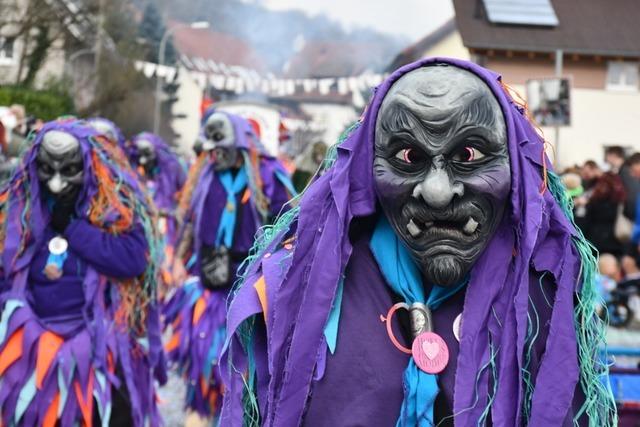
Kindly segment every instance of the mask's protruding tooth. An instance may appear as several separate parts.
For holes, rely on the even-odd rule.
[[[407,225],[407,230],[411,236],[415,238],[419,236],[422,231],[414,222],[412,218]]]
[[[463,228],[463,232],[468,235],[470,235],[474,233],[477,229],[479,224],[473,217],[469,217],[469,218],[467,222]]]

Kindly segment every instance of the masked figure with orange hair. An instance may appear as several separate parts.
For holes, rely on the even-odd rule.
[[[158,270],[159,241],[152,226],[154,212],[149,201],[144,199],[138,185],[99,134],[80,120],[48,122],[38,134],[9,183],[0,193],[0,288],[1,319],[0,324],[0,401],[1,425],[20,425],[67,426],[83,424],[148,426],[160,424],[156,403],[155,380],[166,381],[155,292]]]
[[[266,153],[248,121],[238,116],[211,110],[204,118],[202,131],[203,151],[192,170],[183,190],[179,211],[182,224],[176,252],[176,262],[173,269],[177,282],[182,284],[187,275],[182,262],[191,275],[164,308],[167,323],[173,328],[173,336],[166,346],[169,359],[175,363],[187,380],[187,406],[205,417],[217,414],[220,404],[220,381],[217,369],[218,356],[225,338],[226,301],[237,272],[252,246],[254,236],[258,229],[278,214],[293,194],[291,182],[280,162]]]
[[[156,135],[148,132],[144,132],[134,136],[127,151],[130,162],[137,172],[141,183],[145,186],[148,193],[153,199],[159,214],[158,224],[157,226],[164,240],[164,266],[162,270],[163,281],[165,286],[170,286],[172,282],[170,272],[170,267],[173,261],[174,247],[177,230],[176,211],[179,195],[186,179],[186,173],[178,157],[170,148],[164,140]],[[160,293],[164,294],[165,288]]]

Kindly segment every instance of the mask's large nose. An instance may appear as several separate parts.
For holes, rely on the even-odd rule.
[[[455,196],[461,197],[464,192],[463,184],[457,182],[453,182],[449,174],[444,167],[444,157],[440,155],[433,158],[433,164],[425,179],[416,185],[413,192],[415,198],[422,198],[429,207],[436,209],[444,209],[449,205]]]
[[[67,183],[66,182],[62,180],[60,173],[55,173],[55,174],[47,183],[49,189],[53,194],[57,194],[63,191],[67,185]]]

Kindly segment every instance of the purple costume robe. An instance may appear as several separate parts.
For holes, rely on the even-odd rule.
[[[380,85],[360,122],[340,144],[334,164],[302,196],[296,219],[285,218],[271,233],[272,239],[263,241],[230,305],[228,316],[228,338],[220,369],[227,388],[221,418],[222,425],[257,425],[287,427],[301,425],[402,425],[398,417],[403,398],[402,376],[408,357],[391,345],[379,316],[385,314],[395,299],[380,274],[367,246],[372,227],[365,219],[379,216],[372,169],[375,123],[381,103],[392,84],[411,70],[440,62],[471,71],[485,82],[499,102],[507,126],[511,176],[510,200],[498,229],[471,271],[468,285],[434,312],[435,331],[444,338],[451,352],[447,368],[437,377],[440,391],[435,410],[436,421],[462,426],[478,424],[560,426],[588,420],[596,425],[612,425],[615,421],[615,405],[606,384],[607,368],[598,360],[598,336],[601,326],[595,312],[593,274],[596,266],[587,243],[571,221],[558,180],[549,172],[543,142],[527,119],[524,109],[511,98],[495,73],[468,62],[445,58],[431,58],[401,68]],[[330,352],[328,328],[338,310],[336,352]],[[453,319],[462,312],[459,344],[452,334]],[[356,226],[365,223],[365,231],[359,235]],[[402,329],[396,320],[396,336],[400,338]]]
[[[50,122],[41,130],[7,188],[8,199],[3,208],[2,273],[3,289],[0,295],[2,310],[0,325],[0,404],[3,425],[90,425],[96,418],[105,424],[121,415],[113,413],[115,393],[128,395],[130,415],[126,416],[136,426],[157,425],[161,422],[156,403],[155,381],[165,382],[166,378],[160,335],[159,318],[153,291],[149,289],[146,306],[129,307],[123,302],[120,286],[154,286],[157,271],[155,261],[149,257],[155,242],[145,225],[149,222],[148,212],[136,197],[141,192],[130,185],[129,178],[105,153],[95,131],[78,121]],[[62,234],[69,244],[61,278],[50,280],[41,272],[48,257],[48,242],[54,234],[50,226],[50,213],[41,191],[36,171],[36,156],[45,133],[54,130],[69,133],[79,141],[84,161],[84,182],[75,211],[75,217]],[[90,215],[96,195],[107,184],[97,182],[96,163],[113,179],[122,181],[120,191],[128,194],[130,206],[135,209],[129,229],[116,232],[104,228],[118,220],[118,214],[107,206],[101,219],[103,226],[94,225]],[[123,319],[135,308],[144,316],[139,329],[131,330]]]
[[[212,290],[204,289],[199,280],[200,267],[199,252],[202,245],[215,246],[222,215],[227,205],[227,194],[212,163],[208,163],[204,167],[193,192],[188,217],[194,229],[191,260],[190,271],[193,275],[176,293],[164,308],[165,321],[172,326],[173,336],[165,347],[170,360],[176,364],[187,380],[187,392],[186,405],[204,416],[217,415],[221,406],[220,391],[221,382],[217,367],[219,354],[225,339],[226,309],[227,299],[236,274],[226,288]],[[258,150],[261,191],[268,202],[268,212],[260,212],[254,193],[256,184],[249,182],[246,188],[236,194],[236,220],[230,249],[233,273],[237,271],[251,249],[255,234],[268,218],[276,216],[292,196],[282,180],[287,178],[282,165],[275,159]],[[246,120],[229,114],[236,133],[236,147],[248,153],[257,149],[254,143],[255,136]],[[245,159],[244,169],[250,167]]]

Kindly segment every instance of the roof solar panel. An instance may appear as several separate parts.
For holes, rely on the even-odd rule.
[[[483,0],[488,19],[491,23],[504,24],[546,26],[557,26],[559,22],[556,14],[550,0]]]

